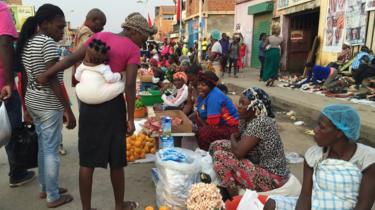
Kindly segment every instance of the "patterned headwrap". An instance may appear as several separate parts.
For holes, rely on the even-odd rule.
[[[269,96],[265,91],[259,88],[255,87],[244,90],[242,94],[246,97],[247,97],[250,102],[249,106],[247,108],[248,112],[250,110],[254,110],[257,117],[266,116],[271,117],[275,117],[272,110],[270,97]]]
[[[122,28],[129,28],[134,30],[138,32],[143,35],[148,37],[153,35],[157,33],[157,29],[154,25],[150,27],[147,20],[141,14],[137,12],[131,14],[124,20],[126,21],[122,24]]]
[[[173,80],[180,79],[184,80],[185,84],[188,82],[188,78],[186,74],[183,72],[176,72],[173,76]]]

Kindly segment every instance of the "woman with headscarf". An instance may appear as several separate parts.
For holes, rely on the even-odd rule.
[[[232,134],[229,140],[222,140],[212,143],[209,151],[213,158],[214,168],[220,180],[220,186],[225,188],[232,197],[238,195],[238,188],[251,189],[260,192],[269,191],[281,187],[287,182],[290,173],[288,169],[282,141],[277,129],[277,125],[272,118],[274,117],[271,106],[271,102],[268,94],[261,89],[254,87],[244,91],[240,97],[238,110],[240,119],[239,132]]]
[[[360,118],[356,110],[349,105],[328,105],[323,109],[316,128],[314,138],[317,145],[308,149],[305,155],[303,182],[301,193],[299,197],[284,197],[278,196],[272,197],[265,205],[265,210],[275,209],[280,210],[299,209],[297,210],[324,209],[347,210],[371,209],[374,203],[375,187],[375,149],[357,142],[360,135]]]
[[[173,84],[176,89],[176,94],[170,95],[166,94],[166,93],[162,95],[162,99],[164,102],[164,108],[168,109],[169,108],[174,108],[182,109],[184,104],[186,101],[188,97],[188,86],[186,85],[188,81],[187,75],[183,72],[176,72],[173,76]]]
[[[78,146],[80,162],[79,182],[82,207],[83,210],[90,210],[93,173],[96,167],[105,168],[110,164],[111,179],[115,197],[115,209],[131,210],[137,208],[137,203],[129,201],[124,202],[124,168],[127,164],[126,159],[126,146],[124,143],[124,138],[126,134],[130,135],[135,131],[134,120],[134,115],[137,73],[140,62],[140,49],[150,36],[157,32],[156,28],[152,27],[150,28],[146,19],[140,13],[132,13],[127,17],[122,25],[123,30],[118,34],[107,32],[100,32],[91,37],[81,48],[52,67],[45,73],[41,74],[38,78],[39,83],[45,83],[58,72],[67,69],[84,58],[88,44],[94,39],[99,39],[106,43],[111,49],[108,54],[109,64],[113,72],[118,72],[122,74],[126,81],[124,93],[125,93],[127,106],[122,93],[112,100],[101,104],[93,105],[81,103],[80,109],[79,130],[79,141]]]
[[[212,69],[217,76],[219,78],[222,71],[221,62],[222,51],[222,47],[219,41],[221,36],[221,34],[219,30],[213,29],[215,30],[211,31],[211,44],[208,50],[208,55],[210,63],[212,67]]]
[[[263,71],[262,80],[266,82],[266,86],[273,86],[274,80],[277,79],[280,66],[280,62],[283,52],[283,39],[284,38],[280,37],[281,28],[279,24],[275,24],[273,25],[272,26],[272,33],[273,34],[268,37],[267,38],[264,45],[265,45],[267,49],[265,52],[265,56],[264,67]]]
[[[198,129],[197,132],[198,144],[201,149],[208,150],[211,143],[217,140],[224,139],[228,139],[232,133],[234,133],[238,131],[239,120],[237,110],[231,99],[222,92],[217,86],[219,79],[214,72],[209,71],[199,75],[198,92],[199,95],[196,101],[195,123]]]

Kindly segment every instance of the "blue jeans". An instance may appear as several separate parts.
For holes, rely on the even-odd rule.
[[[5,104],[10,122],[13,130],[22,126],[22,117],[21,102],[20,97],[17,91],[15,90],[14,90],[11,97],[5,102]],[[10,160],[9,162],[10,170],[9,175],[12,180],[16,181],[21,179],[25,177],[27,173],[27,169],[18,168],[10,163]],[[8,159],[9,160],[13,159],[13,149],[12,144],[8,144],[5,148],[7,153]]]
[[[38,179],[40,184],[41,192],[47,192],[47,201],[52,202],[57,200],[60,198],[59,191],[59,186],[58,181],[59,175],[60,159],[58,151],[62,136],[63,118],[63,111],[39,111],[28,108],[28,112],[29,111],[33,119],[38,137],[38,143],[39,148],[38,153],[38,172],[39,174]]]

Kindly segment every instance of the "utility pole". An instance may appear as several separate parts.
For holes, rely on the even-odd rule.
[[[202,54],[202,44],[203,36],[202,32],[203,32],[202,28],[203,22],[202,24],[203,16],[203,1],[205,0],[199,0],[199,20],[198,37],[198,62],[202,61],[201,60]]]
[[[180,18],[179,23],[179,37],[181,42],[182,38],[182,8],[183,0],[178,0],[180,1],[179,10],[180,15],[179,13]]]

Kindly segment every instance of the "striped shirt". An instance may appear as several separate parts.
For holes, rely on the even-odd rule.
[[[22,56],[22,62],[26,71],[28,80],[27,81],[27,87],[25,99],[25,103],[27,107],[34,110],[43,111],[47,110],[49,111],[56,110],[63,111],[64,107],[52,90],[50,84],[42,85],[36,82],[36,77],[42,73],[47,71],[46,67],[46,63],[55,59],[59,58],[57,50],[58,50],[57,44],[52,38],[45,35],[36,35],[27,42],[24,48]],[[58,74],[58,81],[63,85],[63,71]]]

